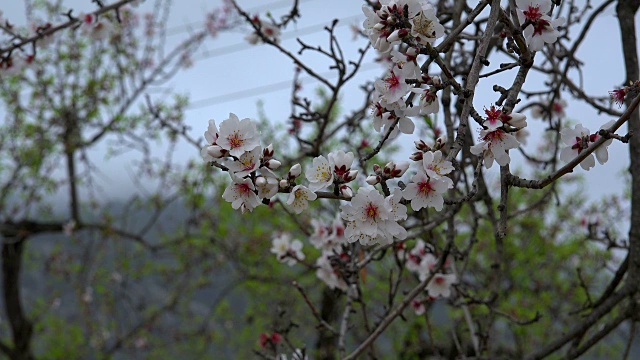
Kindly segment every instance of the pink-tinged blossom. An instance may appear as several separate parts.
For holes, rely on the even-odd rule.
[[[308,188],[312,191],[316,191],[324,189],[329,186],[333,183],[333,173],[331,165],[329,161],[325,157],[321,155],[313,159],[311,166],[307,169],[305,175],[307,179],[310,183]]]
[[[252,150],[259,145],[258,132],[254,123],[248,118],[241,120],[234,114],[230,112],[229,118],[221,122],[219,130],[219,135],[217,139],[217,144],[229,152],[230,155],[238,157],[242,155],[246,151]]]
[[[613,102],[617,104],[621,107],[627,94],[629,88],[625,87],[620,89],[614,90],[609,92],[611,98],[612,98]]]
[[[276,26],[261,19],[256,15],[251,21],[256,25],[264,37],[265,37],[276,44],[280,42],[280,29]],[[244,38],[250,44],[254,45],[262,42],[262,39],[256,30]]]
[[[419,281],[424,281],[432,273],[438,262],[437,257],[432,253],[427,253],[422,259],[417,272],[419,276]]]
[[[243,214],[246,210],[251,211],[256,207],[261,204],[260,200],[254,191],[255,189],[254,185],[250,179],[242,179],[231,175],[233,182],[227,187],[222,195],[223,199],[231,203],[233,209],[240,209]]]
[[[562,99],[557,99],[551,105],[551,99],[547,99],[540,101],[544,104],[548,104],[549,105],[542,106],[538,104],[534,105],[531,109],[531,116],[534,118],[543,118],[547,113],[550,109],[552,117],[560,119],[565,118],[566,114],[565,110],[568,104],[566,100]]]
[[[391,59],[394,64],[403,71],[406,79],[421,79],[421,72],[419,64],[417,62],[418,51],[415,47],[411,47],[403,53],[396,50],[390,51]]]
[[[275,254],[279,262],[285,263],[289,266],[294,266],[297,262],[305,259],[305,256],[302,250],[303,245],[301,241],[297,240],[292,241],[290,233],[283,233],[273,238],[271,252]]]
[[[451,294],[451,286],[457,283],[457,278],[455,274],[441,274],[439,273],[434,275],[432,279],[427,286],[426,289],[430,297],[435,298],[449,298]]]
[[[332,251],[323,251],[321,256],[316,260],[316,276],[327,285],[330,289],[339,289],[346,292],[348,288],[347,284],[344,279],[340,272],[335,269],[331,262],[330,258],[335,256]]]
[[[254,16],[252,22],[257,26],[264,37],[275,43],[279,43],[280,39],[280,29],[275,25],[265,21],[261,20],[258,16]],[[255,31],[245,36],[245,40],[254,45],[262,42],[262,38],[260,36],[257,31]]]
[[[292,189],[287,201],[287,204],[290,205],[295,213],[298,214],[302,213],[308,206],[308,201],[316,200],[317,196],[313,191],[306,187],[302,185],[297,185]]]
[[[396,219],[401,219],[404,210],[406,217],[406,208],[392,195],[387,200],[376,190],[372,187],[364,187],[359,189],[358,193],[352,198],[351,203],[347,204],[341,206],[341,215],[343,219],[347,221],[345,232],[345,236],[348,242],[353,242],[358,241],[363,245],[368,245],[377,243],[386,244],[392,243],[394,237],[401,239],[406,238],[406,231],[398,224]]]
[[[354,159],[354,154],[351,152],[345,152],[339,149],[339,151],[328,153],[328,159],[330,164],[332,168],[333,173],[336,179],[340,179],[342,182],[346,182],[351,181],[357,176],[357,170],[355,170],[355,173],[351,171],[351,167]]]
[[[423,240],[419,239],[414,247],[408,253],[405,265],[407,269],[411,272],[418,273],[420,272],[421,264],[423,259],[428,253],[426,245]]]
[[[493,164],[494,159],[501,166],[505,166],[511,161],[507,151],[510,149],[517,148],[519,144],[515,136],[500,129],[492,130],[481,130],[480,135],[480,142],[470,148],[471,153],[478,156],[483,156],[484,158],[486,169],[490,168]]]
[[[500,108],[493,105],[489,108],[485,108],[486,120],[482,123],[488,130],[492,131],[503,126],[505,124],[519,129],[527,126],[526,120],[526,116],[522,114],[518,113],[506,113]]]
[[[391,194],[385,198],[386,206],[390,210],[389,219],[386,223],[386,232],[393,237],[400,239],[405,239],[407,236],[407,230],[398,223],[398,221],[405,220],[407,219],[407,209],[405,205],[401,204],[402,197],[402,192],[399,188],[395,188]],[[388,238],[386,243],[390,243],[389,238]]]
[[[590,134],[589,130],[578,123],[573,129],[568,128],[561,131],[562,141],[568,146],[561,150],[560,159],[565,162],[569,162],[579,155],[582,151],[587,149],[590,145],[601,137],[598,133]],[[604,164],[608,159],[608,146],[612,143],[612,139],[607,139],[594,151],[597,159],[600,164]],[[589,154],[580,164],[583,169],[588,171],[590,168],[595,166],[595,162],[593,154]],[[600,129],[608,129],[615,123],[614,119],[601,126]]]
[[[567,146],[560,151],[560,159],[565,162],[569,162],[589,147],[591,141],[590,138],[590,130],[577,123],[573,129],[569,128],[562,129],[560,133],[562,140]],[[595,166],[595,160],[593,154],[589,154],[580,164],[583,169],[588,171],[591,168]]]
[[[411,301],[411,306],[415,313],[415,314],[419,316],[422,315],[426,312],[426,308],[424,303],[425,299],[415,299]]]
[[[315,219],[311,220],[311,224],[314,230],[309,239],[312,245],[318,249],[325,250],[330,250],[337,249],[342,244],[346,242],[344,236],[345,226],[339,215],[330,223],[325,223],[324,221]]]
[[[612,139],[606,139],[602,145],[598,147],[595,151],[596,158],[601,165],[608,161],[608,146],[612,144]],[[607,130],[611,128],[615,122],[615,120],[612,120],[600,126],[600,130]],[[594,133],[589,139],[595,142],[601,137],[598,133]]]
[[[374,84],[375,89],[379,92],[380,96],[388,103],[394,103],[401,99],[409,92],[411,87],[406,82],[404,72],[396,66],[393,66],[387,74],[381,79],[376,80]]]
[[[528,45],[532,51],[538,51],[542,49],[545,43],[554,43],[560,35],[556,28],[563,25],[565,21],[565,18],[551,19],[547,14],[551,9],[551,0],[516,0],[518,18],[522,25],[527,21],[531,22],[522,32],[525,37]]]
[[[411,208],[415,211],[428,207],[434,207],[438,212],[442,210],[444,202],[442,195],[449,187],[449,183],[442,179],[429,178],[426,173],[421,170],[419,170],[417,174],[413,176],[412,180],[413,182],[407,185],[403,192],[403,197],[406,199],[411,201]]]
[[[418,106],[413,108],[413,109],[407,113],[412,116],[419,115],[425,115],[434,114],[439,112],[439,102],[437,94],[437,88],[430,86],[422,88],[414,88],[410,91],[420,95],[419,100]]]
[[[229,170],[237,176],[242,177],[248,175],[258,169],[260,162],[260,156],[262,152],[262,149],[259,145],[250,151],[246,151],[239,157],[235,160],[231,160],[225,163]]]
[[[104,19],[100,19],[94,14],[81,14],[80,16],[81,24],[80,28],[83,33],[88,36],[95,40],[105,40],[109,38],[112,34],[114,30],[113,25],[108,20]]]

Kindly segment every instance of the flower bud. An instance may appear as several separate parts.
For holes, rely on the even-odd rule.
[[[285,189],[287,188],[289,184],[287,180],[283,179],[279,181],[279,186],[281,189]]]
[[[255,185],[260,187],[266,185],[267,181],[264,177],[260,176],[255,179]]]
[[[207,147],[207,153],[211,156],[215,158],[221,158],[225,155],[226,151],[226,150],[217,145],[214,145]]]
[[[263,149],[263,158],[266,160],[271,159],[269,158],[273,157],[274,151],[273,144],[269,144],[266,148]]]
[[[353,197],[353,193],[352,189],[348,186],[347,185],[344,185],[340,186],[340,194],[345,197],[349,198]]]
[[[406,172],[409,167],[409,162],[403,161],[396,164],[394,170],[392,174],[395,177],[400,177]]]
[[[391,161],[392,162],[388,162],[384,167],[383,172],[385,175],[390,175],[395,168],[396,165]]]
[[[289,173],[289,178],[297,178],[301,173],[301,166],[298,162],[297,164],[293,165],[290,170]]]
[[[416,149],[422,151],[422,152],[429,151],[430,149],[430,147],[422,140],[416,140],[414,142]]]
[[[266,167],[272,170],[274,170],[280,167],[281,166],[281,162],[277,160],[273,159],[269,159],[265,164]]]
[[[379,183],[381,179],[380,180],[380,176],[375,175],[371,175],[366,178],[366,182],[370,185],[375,185]]]
[[[345,173],[344,179],[346,182],[354,180],[357,176],[358,174],[358,170],[350,170],[346,175]]]
[[[416,161],[422,161],[424,152],[423,154],[422,150],[417,152],[413,153],[410,157],[411,160]]]
[[[374,164],[373,167],[373,171],[378,175],[382,174],[381,173],[381,168],[378,164]]]
[[[387,41],[390,42],[398,41],[400,40],[399,31],[400,30],[396,30],[390,34],[387,38]]]

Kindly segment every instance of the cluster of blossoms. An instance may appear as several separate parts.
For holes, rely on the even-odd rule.
[[[508,150],[516,148],[520,146],[519,142],[512,132],[519,131],[527,126],[526,120],[526,116],[518,113],[508,113],[504,112],[499,108],[493,105],[488,109],[485,108],[486,120],[482,121],[483,128],[480,132],[480,136],[479,143],[470,148],[471,153],[483,157],[485,161],[484,163],[486,168],[490,168],[493,164],[494,159],[500,166],[506,166],[510,161]]]
[[[302,250],[303,245],[301,241],[296,239],[292,241],[290,233],[283,233],[273,237],[271,252],[274,253],[279,261],[285,263],[289,266],[293,266],[299,261],[305,260],[305,256]]]
[[[527,44],[532,51],[540,51],[546,43],[550,44],[555,42],[560,34],[556,28],[563,25],[566,21],[563,17],[555,19],[551,19],[547,14],[552,8],[552,4],[551,0],[516,0],[517,12],[520,23],[526,26],[523,31]]]
[[[295,185],[295,179],[301,175],[301,168],[299,164],[292,166],[286,177],[281,179],[272,171],[280,167],[281,163],[274,158],[274,148],[271,144],[264,148],[260,146],[259,136],[255,123],[247,118],[240,120],[235,114],[231,113],[228,119],[221,122],[219,131],[214,120],[210,120],[208,129],[204,134],[207,144],[201,151],[201,155],[205,161],[215,161],[222,159],[232,178],[232,182],[225,190],[222,198],[232,203],[233,209],[239,209],[243,212],[252,210],[263,202],[267,203],[281,190],[290,193],[286,202],[298,214],[308,207],[308,202],[317,198],[316,194],[303,185]]]
[[[581,124],[577,124],[573,129],[567,128],[561,130],[561,137],[566,147],[561,150],[560,155],[560,159],[565,162],[569,162],[592,144],[601,138],[598,132],[592,133]],[[612,143],[612,139],[608,139],[594,151],[597,159],[600,164],[604,164],[608,159],[608,146]],[[580,166],[586,171],[595,166],[595,160],[593,154],[589,154],[585,159],[581,161]],[[601,130],[608,130],[615,122],[615,120],[611,120],[600,127]]]
[[[437,211],[441,211],[444,204],[444,200],[442,194],[453,187],[453,181],[446,175],[452,172],[454,168],[451,162],[446,160],[441,150],[444,146],[445,142],[442,138],[438,138],[434,147],[430,148],[423,140],[415,141],[415,146],[418,151],[411,155],[411,159],[418,164],[418,169],[416,173],[412,178],[412,183],[409,183],[403,191],[403,197],[411,202],[411,207],[415,211],[428,207],[433,207]]]
[[[434,275],[427,285],[426,290],[430,298],[436,299],[441,297],[446,298],[450,297],[451,293],[451,286],[459,281],[454,273],[447,273],[450,263],[449,258],[445,263],[442,270],[436,273],[435,269],[438,262],[437,258],[427,246],[423,240],[418,240],[415,245],[406,255],[405,267],[411,272],[416,274],[420,281],[425,281],[430,275]],[[421,304],[419,300],[416,305]],[[418,308],[415,312],[419,313]]]
[[[262,35],[277,44],[280,40],[281,33],[279,27],[271,23],[267,22],[263,20],[256,14],[252,19],[252,21],[262,34]],[[255,45],[263,41],[258,31],[254,31],[246,36],[245,35],[245,40],[251,44]]]
[[[390,137],[395,137],[399,131],[411,135],[416,127],[409,116],[427,115],[439,112],[437,92],[442,88],[441,79],[423,74],[417,62],[421,47],[434,43],[436,39],[444,35],[444,28],[440,23],[431,4],[423,1],[413,0],[382,0],[380,9],[375,11],[364,4],[363,11],[367,17],[363,24],[364,30],[374,48],[384,53],[389,53],[392,64],[387,74],[375,82],[374,100],[372,105],[374,121],[374,128],[378,131],[391,131]],[[392,50],[395,46],[404,42],[410,46],[403,52]],[[418,93],[419,99],[418,104],[413,104],[413,98]]]

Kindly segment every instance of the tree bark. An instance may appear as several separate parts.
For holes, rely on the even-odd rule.
[[[33,325],[25,316],[22,306],[20,292],[20,278],[21,264],[25,241],[23,237],[18,236],[14,238],[5,238],[2,247],[2,263],[3,297],[5,309],[12,331],[13,347],[8,354],[12,360],[30,360],[34,359],[31,349],[31,340],[33,332]]]
[[[631,211],[629,241],[629,264],[626,285],[637,291],[640,287],[640,120],[639,111],[635,110],[628,121],[628,130],[634,134],[629,141],[631,184]],[[640,80],[640,72],[636,45],[637,43],[634,17],[640,5],[640,0],[619,0],[616,9],[620,28],[622,47],[626,72],[625,86],[631,81]],[[633,99],[629,95],[626,99],[626,106],[630,104]]]

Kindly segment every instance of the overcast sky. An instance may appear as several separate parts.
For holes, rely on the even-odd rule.
[[[241,117],[257,118],[257,102],[262,101],[267,116],[274,121],[286,121],[290,112],[289,98],[293,63],[269,46],[251,46],[243,40],[245,33],[235,30],[208,41],[194,58],[194,66],[178,74],[166,88],[190,95],[192,106],[186,113],[187,122],[200,137],[211,117],[218,122],[228,117],[230,111]],[[621,84],[624,74],[619,35],[614,6],[610,6],[603,16],[599,17],[577,54],[585,63],[582,74],[585,93],[602,97]],[[301,20],[284,31],[282,44],[295,53],[299,48],[295,40],[298,36],[310,44],[327,45],[327,35],[322,29],[335,18],[341,19],[337,33],[347,57],[353,59],[357,57],[357,47],[364,44],[361,39],[353,42],[349,26],[353,24],[360,26],[364,18],[361,9],[362,2],[353,0],[300,0]],[[615,141],[609,148],[611,160],[603,166],[599,164],[588,173],[586,189],[593,198],[612,193],[620,193],[623,186],[621,173],[628,165],[628,150],[626,146]],[[169,45],[178,42],[188,34],[185,29],[201,22],[206,12],[220,5],[220,1],[182,0],[174,3],[169,22]],[[361,104],[363,99],[357,85],[382,73],[382,67],[373,63],[373,52],[364,63],[364,70],[343,94],[343,106],[346,111]],[[612,117],[599,115],[588,106],[564,95],[569,104],[567,111],[570,118],[581,122],[593,132]],[[490,88],[496,83],[508,88],[515,73],[513,69],[502,76],[481,81],[474,102],[477,109],[488,106],[498,98]],[[267,7],[277,16],[286,11],[288,2],[279,0],[246,0],[239,3],[247,9],[258,7],[262,15]],[[5,17],[19,24],[24,20],[24,6],[20,0],[10,0],[0,5]],[[532,153],[543,126],[539,121],[529,119],[531,134],[527,148]],[[88,0],[69,0],[62,3],[78,11],[88,11],[94,9]],[[309,63],[320,72],[329,71],[328,64],[313,57],[308,57]],[[311,95],[317,84],[306,79],[303,83],[306,94]],[[152,0],[148,1],[137,10],[142,12],[149,11]],[[531,84],[539,83],[545,79],[534,73]],[[196,152],[182,154],[186,158],[199,156]],[[122,179],[110,179],[118,184]],[[577,173],[585,173],[581,168]],[[113,164],[116,168],[123,165]]]

